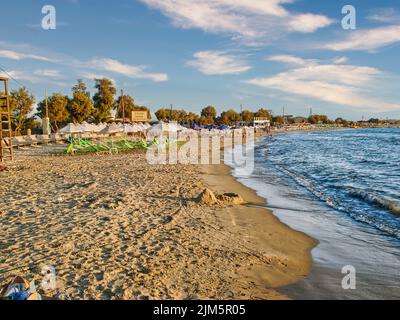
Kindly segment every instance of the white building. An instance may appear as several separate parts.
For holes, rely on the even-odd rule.
[[[256,117],[253,119],[253,123],[252,123],[254,127],[267,127],[267,128],[271,126],[271,123],[269,119],[264,117]]]

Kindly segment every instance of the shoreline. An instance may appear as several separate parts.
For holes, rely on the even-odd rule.
[[[247,223],[247,227],[269,222],[272,222],[277,228],[286,227],[287,234],[302,236],[301,243],[303,247],[297,249],[303,253],[299,255],[291,250],[291,246],[280,250],[290,249],[290,259],[298,259],[298,268],[303,272],[297,272],[292,270],[280,279],[280,274],[265,275],[266,270],[261,268],[249,273],[250,278],[257,280],[256,284],[274,288],[278,294],[290,299],[302,299],[297,293],[289,288],[296,288],[296,285],[304,283],[305,279],[311,276],[315,268],[312,252],[319,244],[319,240],[305,233],[295,229],[280,220],[273,209],[268,208],[268,197],[259,196],[256,190],[240,182],[233,174],[233,168],[226,164],[215,165],[200,166],[201,175],[206,184],[213,190],[219,193],[233,192],[240,195],[248,203],[246,205],[234,208],[235,213],[230,213],[231,219],[231,223],[237,224],[237,219],[241,222],[246,222],[244,217],[249,210],[254,210],[253,214]],[[255,137],[254,144],[262,139],[279,135],[304,133],[305,134],[324,131],[351,130],[353,128],[313,128],[304,130],[276,130],[269,133],[260,134]],[[264,241],[268,241],[260,231],[252,229],[253,235],[257,240],[261,246]],[[267,216],[270,220],[268,221],[261,220],[267,220]]]
[[[258,195],[256,191],[240,183],[232,174],[232,169],[227,165],[216,165],[202,166],[200,169],[202,180],[212,189],[219,193],[232,192],[239,194],[247,203],[247,205],[237,206],[227,209],[229,217],[225,216],[223,219],[225,224],[230,224],[235,227],[241,228],[244,233],[238,235],[251,240],[251,244],[259,251],[279,257],[286,261],[278,266],[255,266],[244,271],[244,276],[254,283],[258,286],[263,286],[267,288],[278,289],[294,284],[300,281],[309,275],[312,270],[313,262],[311,251],[318,245],[318,241],[306,234],[291,228],[282,222],[274,215],[273,211],[265,208],[268,200]],[[279,294],[284,295],[278,290]],[[291,297],[283,296],[290,299]]]
[[[256,192],[268,201],[267,208],[272,210],[275,216],[293,229],[301,231],[319,241],[318,245],[312,251],[313,263],[311,272],[304,278],[290,285],[281,287],[278,291],[294,299],[305,299],[309,300],[320,299],[398,299],[400,292],[399,286],[393,284],[398,273],[394,266],[397,262],[398,253],[398,247],[392,247],[391,241],[387,241],[380,231],[354,221],[348,217],[341,219],[340,215],[335,214],[334,209],[326,208],[320,202],[306,196],[277,178],[271,173],[259,178],[256,174],[247,179],[237,175],[233,167],[232,174],[238,181]],[[344,290],[341,286],[343,276],[342,267],[346,265],[352,265],[357,268],[357,290]],[[371,247],[367,244],[374,244],[378,249],[371,257]],[[378,270],[384,269],[387,271],[383,274],[379,274]],[[263,159],[259,159],[258,164],[262,163]],[[359,255],[352,255],[356,250]]]

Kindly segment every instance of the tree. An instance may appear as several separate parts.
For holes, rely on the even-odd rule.
[[[99,91],[93,96],[94,106],[92,115],[94,119],[97,123],[110,121],[111,116],[111,111],[115,105],[115,99],[116,89],[113,84],[111,80],[105,78],[101,79],[95,79],[95,88]]]
[[[209,117],[201,116],[199,119],[199,124],[202,125],[212,125],[216,122],[215,121],[214,119]]]
[[[331,122],[327,116],[325,115],[313,115],[309,117],[308,120],[311,124],[327,124]]]
[[[190,113],[187,116],[186,123],[189,125],[198,124],[200,119],[200,117],[196,114],[192,112],[188,112]]]
[[[159,109],[155,114],[158,120],[166,122],[171,121],[175,121],[181,123],[186,123],[187,112],[186,114],[186,112],[182,110],[166,109]]]
[[[12,91],[10,95],[10,109],[11,113],[12,125],[17,135],[21,135],[21,131],[29,120],[29,115],[33,110],[33,106],[35,102],[35,97],[24,87],[18,90]]]
[[[70,112],[71,118],[74,123],[81,123],[88,120],[90,116],[93,112],[93,103],[90,97],[90,93],[88,92],[85,84],[82,80],[78,80],[78,83],[72,89],[73,97],[68,106],[68,111]]]
[[[208,106],[202,110],[201,113],[202,122],[204,122],[204,124],[211,125],[215,122],[217,114],[215,107],[211,106]]]
[[[69,98],[59,93],[54,93],[48,100],[48,111],[50,123],[54,125],[53,130],[58,132],[60,125],[64,124],[70,119],[70,115],[67,108],[69,103]],[[37,115],[43,119],[46,115],[46,101],[44,100],[38,104],[38,109]]]
[[[336,119],[335,122],[337,124],[341,125],[345,123],[346,122],[348,122],[342,118],[341,119],[340,117]]]
[[[117,112],[117,117],[120,118],[129,118],[131,113],[135,107],[134,98],[129,95],[125,94],[120,96],[119,96],[115,104],[114,108]],[[123,107],[122,104],[122,98],[123,100]]]
[[[40,122],[34,117],[29,117],[27,120],[27,121],[24,126],[25,129],[40,129],[42,127]]]
[[[248,110],[244,110],[243,112],[242,110],[241,116],[241,120],[247,125],[248,125],[253,121],[254,117],[254,113]]]
[[[188,115],[186,111],[182,110],[178,111],[178,123],[182,124],[186,124],[187,123],[187,119]]]
[[[201,111],[201,116],[208,118],[216,118],[217,114],[215,107],[211,106],[208,106]]]
[[[171,110],[167,109],[160,109],[155,112],[155,114],[156,118],[160,121],[161,121],[165,122],[170,121],[171,117]]]
[[[140,106],[135,104],[134,102],[134,98],[128,95],[124,95],[123,97],[124,107],[122,108],[121,100],[121,96],[118,98],[116,103],[117,115],[119,118],[123,118],[123,115],[126,118],[130,118],[132,111],[146,111],[149,120],[151,117],[151,113],[149,108],[145,106]],[[121,109],[124,109],[125,115],[124,115],[123,114],[123,110]]]
[[[274,124],[279,125],[283,125],[285,122],[285,120],[283,116],[277,116],[272,119]]]
[[[372,118],[367,121],[370,123],[376,124],[380,123],[380,120],[378,118]]]
[[[254,115],[255,117],[260,118],[267,118],[268,120],[272,120],[272,116],[270,112],[270,111],[267,110],[263,108],[260,108]]]
[[[224,112],[222,112],[218,122],[222,125],[233,126],[237,124],[237,122],[241,120],[241,116],[235,111],[232,109],[229,110]]]

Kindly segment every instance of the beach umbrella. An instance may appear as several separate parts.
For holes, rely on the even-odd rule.
[[[155,138],[160,136],[164,134],[168,134],[168,132],[175,132],[170,130],[173,129],[170,124],[162,122],[158,123],[159,124],[154,125],[147,129],[147,136],[150,138]]]
[[[100,133],[105,134],[110,134],[119,133],[124,131],[124,129],[119,126],[115,123],[112,123],[100,131]]]
[[[135,125],[139,128],[139,131],[145,131],[149,128],[147,126],[141,123],[139,123]]]
[[[124,132],[128,133],[132,133],[143,132],[143,129],[139,126],[135,124],[131,125],[133,124],[126,124],[124,127]]]
[[[106,123],[101,123],[96,126],[97,127],[96,131],[97,129],[97,132],[99,132],[106,128],[107,128],[108,124]]]
[[[161,122],[159,123],[155,125],[154,125],[148,129],[149,131],[156,132],[165,132],[169,131],[169,125],[167,123]]]
[[[145,132],[148,128],[145,126],[141,124],[135,124],[134,126],[137,132]]]
[[[123,124],[122,126],[118,126],[122,128],[125,133],[130,133],[134,132],[131,130],[133,129],[131,124]]]
[[[83,133],[84,131],[84,129],[79,125],[77,125],[73,123],[69,123],[68,125],[63,128],[57,131],[59,132],[57,133],[66,134]]]
[[[85,121],[79,125],[82,128],[83,132],[96,132],[97,126],[92,124],[89,124],[89,123]]]

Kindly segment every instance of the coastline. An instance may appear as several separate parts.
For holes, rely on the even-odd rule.
[[[295,283],[279,288],[277,291],[294,299],[304,299],[308,300],[321,299],[397,299],[400,295],[400,288],[397,284],[398,271],[395,267],[398,263],[398,243],[380,231],[337,212],[314,198],[306,194],[295,185],[276,174],[262,169],[263,157],[257,160],[260,171],[250,176],[243,177],[232,167],[232,174],[241,183],[251,189],[257,190],[257,194],[268,200],[267,206],[279,220],[296,230],[301,231],[319,241],[318,245],[312,251],[313,264],[311,272],[304,278]],[[343,279],[342,267],[352,264],[357,270],[357,290],[343,290],[341,283]]]
[[[242,179],[227,165],[148,165],[142,152],[123,153],[116,155],[51,156],[48,152],[62,146],[50,145],[17,150],[18,160],[6,171],[0,172],[0,180],[9,181],[11,189],[0,188],[0,195],[8,200],[0,206],[0,225],[5,228],[0,241],[4,255],[0,262],[0,286],[15,274],[40,281],[40,271],[43,264],[55,265],[59,279],[59,299],[159,299],[163,300],[188,299],[205,299],[228,300],[253,299],[271,300],[284,299],[332,299],[396,297],[400,292],[394,287],[392,293],[384,292],[378,287],[371,291],[371,284],[383,282],[393,284],[393,272],[384,277],[371,275],[372,269],[358,273],[358,285],[360,289],[355,292],[344,292],[340,286],[342,274],[339,264],[354,263],[363,267],[370,248],[352,236],[357,233],[360,240],[363,230],[352,222],[340,223],[341,229],[336,231],[337,217],[326,209],[302,196],[301,192],[293,199],[293,193],[277,180],[261,178],[268,184],[254,184],[254,179]],[[247,205],[201,204],[195,200],[206,187],[217,194],[236,193],[246,200]],[[368,232],[369,241],[376,244],[382,242],[379,237]],[[390,262],[390,254],[381,252],[379,260]],[[353,258],[351,252],[360,251],[365,248],[363,255]],[[341,245],[340,238],[346,238],[346,246]],[[326,268],[326,261],[334,264]]]
[[[311,254],[311,250],[317,245],[318,241],[303,233],[293,229],[283,223],[268,209],[263,207],[267,204],[267,200],[257,195],[256,191],[243,185],[232,175],[230,166],[224,165],[217,165],[202,166],[200,170],[202,178],[211,189],[219,193],[232,192],[240,194],[248,205],[236,206],[222,210],[219,214],[222,225],[228,225],[237,235],[250,243],[254,249],[263,254],[277,257],[280,262],[279,264],[254,265],[242,271],[245,278],[259,286],[269,288],[278,289],[297,282],[303,279],[311,272],[313,263]]]

